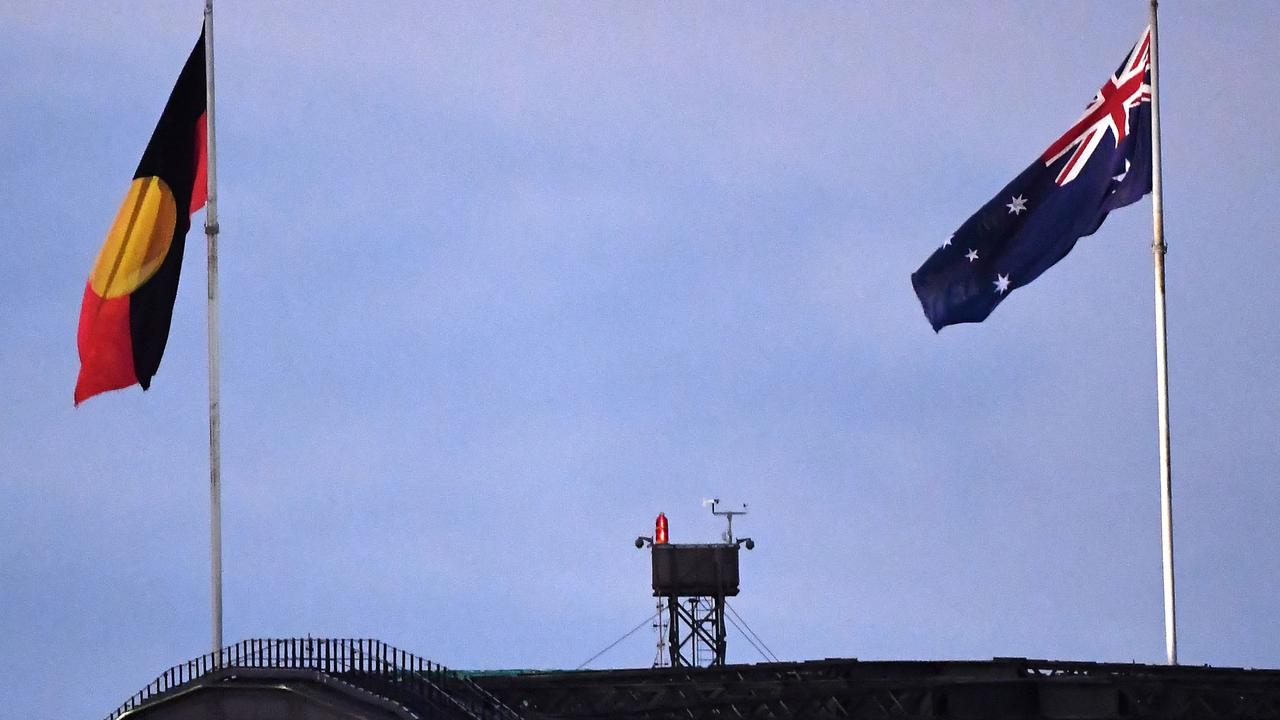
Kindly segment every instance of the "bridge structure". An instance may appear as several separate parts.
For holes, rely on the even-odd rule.
[[[987,661],[865,661],[841,659],[735,665],[612,670],[467,672],[449,668],[373,639],[293,638],[248,640],[171,667],[109,715],[106,720],[357,720],[584,720],[601,717],[646,720],[721,718],[800,719],[928,718],[942,720],[1165,720],[1280,719],[1280,670],[1034,660],[1002,657]]]

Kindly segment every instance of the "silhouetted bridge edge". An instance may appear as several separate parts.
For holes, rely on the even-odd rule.
[[[192,713],[165,715],[164,705],[177,706],[195,693],[263,691],[335,694],[382,717],[402,719],[463,718],[482,720],[625,718],[901,718],[1113,720],[1146,718],[1212,720],[1219,718],[1280,719],[1280,670],[1053,661],[1003,657],[987,661],[866,661],[838,659],[696,668],[471,673],[455,670],[373,639],[288,638],[248,640],[171,667],[110,715],[107,720],[200,716]]]

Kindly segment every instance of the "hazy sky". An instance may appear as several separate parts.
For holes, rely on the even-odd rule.
[[[712,494],[752,507],[737,528],[759,542],[743,559],[743,594],[732,603],[781,658],[950,659],[1001,656],[1159,662],[1163,657],[1149,199],[1117,212],[1064,261],[1000,306],[986,323],[931,332],[908,278],[937,245],[1066,129],[1146,26],[1146,3],[478,4],[262,2],[219,0],[217,23],[226,639],[314,634],[376,637],[457,668],[574,668],[652,612],[647,556],[630,545],[665,510],[674,542],[714,542],[721,527],[699,503]],[[204,240],[192,232],[168,350],[150,392],[130,388],[72,407],[77,316],[85,279],[199,26],[201,2],[14,2],[0,6],[0,239],[0,388],[0,706],[17,718],[100,718],[167,667],[209,649],[208,526]],[[1280,381],[1275,272],[1280,267],[1276,90],[1278,4],[1169,2],[1162,6],[1161,42],[1176,539],[1182,660],[1196,664],[1280,667]],[[600,658],[592,667],[649,665],[656,638],[645,630]],[[731,661],[761,659],[735,634]]]

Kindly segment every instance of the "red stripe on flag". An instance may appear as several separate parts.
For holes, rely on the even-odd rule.
[[[77,406],[86,399],[99,393],[122,388],[138,383],[134,365],[130,326],[129,295],[105,300],[98,296],[87,282],[82,305],[77,336],[77,343],[81,364],[74,393],[74,402]]]
[[[196,122],[195,130],[196,156],[196,168],[191,195],[189,214],[193,214],[207,203],[207,113],[202,113]]]

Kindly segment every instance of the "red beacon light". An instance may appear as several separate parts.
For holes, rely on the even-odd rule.
[[[655,525],[654,544],[667,544],[669,539],[668,521],[664,513],[660,512],[656,518]]]
[[[639,549],[643,548],[647,545],[651,548],[658,545],[669,545],[669,534],[668,521],[664,513],[659,512],[655,520],[654,533],[652,537],[641,536],[636,538],[635,543],[635,547]]]

